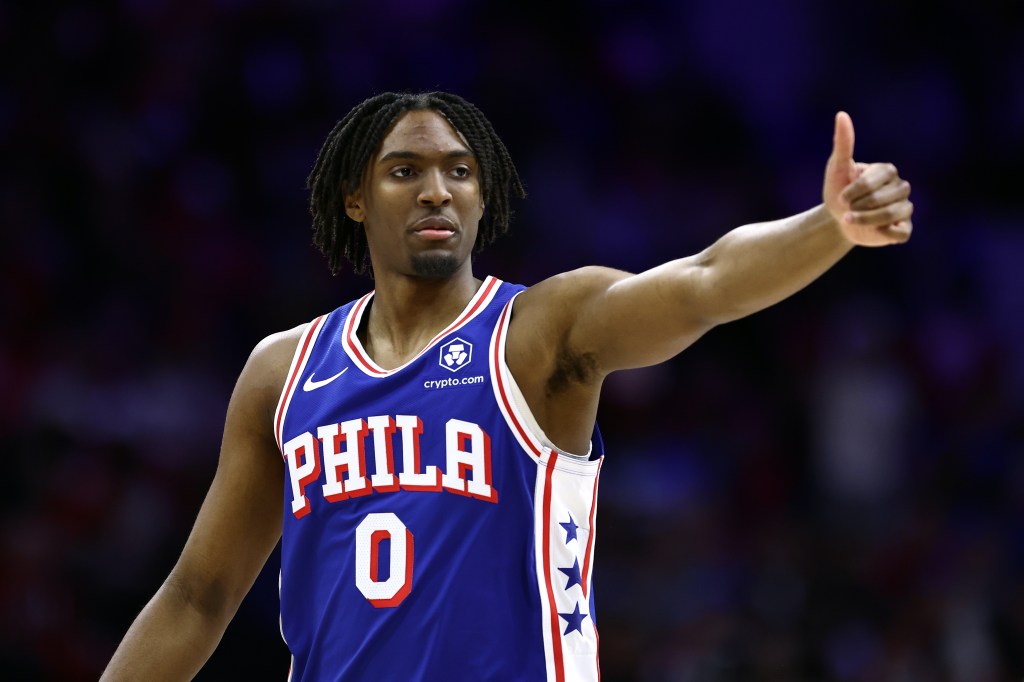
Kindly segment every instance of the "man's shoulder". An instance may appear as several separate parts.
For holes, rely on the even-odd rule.
[[[270,334],[257,343],[250,355],[243,373],[254,386],[272,391],[281,389],[297,348],[312,323],[306,322],[289,329]]]
[[[526,288],[517,301],[516,308],[535,308],[545,309],[551,307],[572,306],[580,303],[597,292],[603,291],[616,282],[628,276],[629,273],[609,267],[591,265],[560,273]]]
[[[304,322],[290,329],[275,332],[262,339],[253,349],[252,356],[263,361],[268,361],[283,356],[287,356],[289,360],[294,353],[299,341],[313,322]]]
[[[556,275],[527,288],[518,298],[515,304],[509,330],[510,353],[530,359],[516,365],[544,367],[555,361],[558,355],[566,350],[566,344],[570,339],[572,330],[582,314],[586,314],[594,301],[598,299],[616,283],[630,274],[622,271],[600,266],[587,266]]]

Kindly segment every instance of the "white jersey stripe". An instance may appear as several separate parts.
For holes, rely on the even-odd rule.
[[[538,585],[540,593],[542,620],[542,626],[548,680],[564,681],[564,668],[562,658],[558,611],[551,576],[550,550],[551,546],[551,517],[550,512],[552,475],[557,456],[557,452],[549,452],[547,461],[539,466],[535,494],[536,552]]]
[[[535,492],[535,514],[537,578],[541,604],[543,634],[548,680],[556,682],[592,682],[599,679],[598,634],[588,596],[591,592],[590,576],[573,578],[573,568],[578,568],[584,552],[594,552],[594,483],[601,460],[595,461],[589,473],[566,468],[564,458],[554,451],[547,450],[539,463]]]
[[[371,376],[386,377],[402,370],[424,354],[432,349],[438,341],[466,325],[486,309],[500,287],[501,280],[489,275],[482,283],[463,311],[453,323],[433,337],[415,356],[399,367],[389,370],[385,370],[375,363],[362,346],[356,333],[373,292],[365,295],[354,305],[345,326],[342,342],[343,348],[356,364],[359,369]]]
[[[600,469],[603,459],[603,457],[597,461],[598,466],[594,478],[592,497],[590,506],[589,523],[589,537],[588,537],[584,564],[582,572],[582,580],[584,597],[588,596],[590,592],[590,569],[592,565],[594,553],[594,541],[596,534],[596,518],[597,498]]]
[[[298,380],[309,358],[309,353],[326,319],[326,315],[321,315],[311,322],[301,337],[293,357],[275,414],[273,427],[275,436],[280,452],[284,456],[282,433],[284,419]]]
[[[386,372],[370,360],[368,356],[364,356],[363,349],[356,336],[357,323],[361,318],[363,311],[373,292],[370,292],[361,297],[354,305],[347,319],[342,337],[342,343],[344,348],[360,369],[369,374],[386,376]]]
[[[498,406],[512,433],[523,448],[536,462],[541,457],[545,447],[532,431],[526,427],[527,420],[520,414],[517,406],[509,391],[510,378],[505,360],[505,353],[507,334],[511,311],[515,296],[506,304],[493,334],[488,355],[493,389]]]

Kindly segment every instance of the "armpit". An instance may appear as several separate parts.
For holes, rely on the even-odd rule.
[[[573,384],[583,384],[590,383],[597,374],[597,363],[596,356],[593,352],[581,353],[574,353],[563,344],[562,348],[558,354],[554,371],[546,383],[546,392],[549,397],[567,389]]]

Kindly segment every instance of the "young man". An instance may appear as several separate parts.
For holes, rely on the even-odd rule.
[[[189,679],[207,659],[277,541],[282,538],[282,633],[293,654],[292,680],[598,680],[597,632],[591,587],[598,475],[603,455],[594,420],[602,381],[612,371],[651,365],[673,357],[714,326],[767,307],[807,285],[852,248],[904,242],[911,235],[909,186],[890,164],[855,164],[852,121],[844,112],[836,115],[833,151],[824,172],[823,204],[791,218],[737,228],[702,252],[635,275],[597,266],[564,273],[528,288],[473,276],[470,253],[508,227],[508,197],[524,192],[504,146],[477,108],[452,94],[384,95],[360,103],[331,132],[310,178],[315,239],[335,270],[347,258],[358,271],[371,266],[375,291],[311,322],[267,338],[253,350],[230,400],[218,470],[185,549],[169,577],[131,627],[103,679]]]

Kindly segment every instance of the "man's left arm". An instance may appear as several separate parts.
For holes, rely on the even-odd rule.
[[[603,380],[611,371],[654,365],[675,356],[714,326],[756,312],[793,294],[827,270],[855,245],[875,246],[906,241],[910,235],[912,206],[908,198],[910,189],[891,164],[856,164],[853,160],[853,126],[846,113],[836,116],[834,146],[825,171],[822,206],[782,220],[737,227],[699,254],[667,263],[635,275],[603,267],[589,267],[555,276],[530,288],[517,300],[506,345],[506,360],[538,424],[554,442],[571,451],[584,452],[592,430]]]
[[[740,318],[769,306],[793,294],[821,275],[855,246],[882,246],[904,242],[910,237],[913,206],[909,200],[910,186],[890,163],[858,164],[853,161],[853,126],[848,115],[842,112],[837,115],[833,150],[826,167],[823,191],[823,204],[802,213],[776,221],[748,225],[737,228],[697,255],[663,267],[681,271],[695,292],[687,298],[691,314],[696,314],[710,324],[718,324]],[[661,274],[657,268],[650,273],[656,277]]]
[[[613,371],[659,363],[679,353],[712,327],[756,312],[788,297],[821,275],[856,245],[877,246],[904,242],[910,237],[913,206],[909,200],[910,187],[892,164],[858,164],[853,161],[854,131],[849,115],[841,111],[836,117],[833,150],[825,169],[822,204],[801,214],[774,221],[747,225],[734,229],[700,253],[634,275],[604,268],[589,268],[560,275],[535,287],[523,301],[523,316],[534,317],[538,330],[546,329],[549,338],[561,339],[553,353],[589,358],[596,378]],[[539,304],[530,311],[531,297]]]

